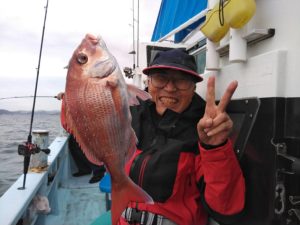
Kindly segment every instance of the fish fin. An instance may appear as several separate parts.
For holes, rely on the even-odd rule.
[[[140,103],[138,99],[143,100],[151,99],[151,95],[147,92],[131,84],[127,84],[127,88],[129,97],[129,104],[130,106],[135,105],[139,105]]]
[[[114,184],[114,182],[112,182],[112,191],[111,195],[112,201],[111,211],[112,215],[112,225],[117,225],[122,213],[128,205],[129,202],[142,202],[144,203],[153,204],[153,199],[142,189],[133,182],[130,178],[126,177],[127,178],[125,182],[125,184],[120,187],[117,188]]]
[[[107,85],[109,85],[109,86],[114,88],[117,87],[118,83],[119,82],[117,78],[112,76],[109,76],[107,79]]]
[[[64,128],[67,132],[69,128],[68,128],[66,120],[66,104],[64,98],[62,97],[61,111],[60,116],[61,124],[63,128]]]
[[[61,115],[60,113],[61,117],[61,123],[63,127],[68,133],[72,134],[74,133],[72,129],[73,126],[71,125],[73,124],[71,119],[70,118],[69,111],[67,105],[67,104],[64,98],[62,100]]]

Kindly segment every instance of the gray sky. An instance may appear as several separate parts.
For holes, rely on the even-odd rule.
[[[63,69],[67,64],[73,52],[87,32],[102,36],[111,52],[117,59],[121,69],[126,66],[132,66],[132,55],[127,54],[132,50],[132,26],[128,25],[132,23],[132,0],[49,0],[48,12],[44,40],[44,45],[39,78],[38,95],[48,95],[53,96],[64,89],[67,70]],[[0,88],[0,98],[14,96],[29,96],[34,94],[34,88],[37,71],[38,61],[46,1],[47,0],[0,0]],[[161,0],[140,0],[140,42],[146,42],[150,41],[155,24]],[[17,110],[31,110],[32,106],[32,98],[28,99],[18,99],[0,100],[0,109]],[[60,110],[60,102],[53,98],[46,99],[38,98],[36,104],[36,109],[51,110]],[[137,0],[135,2],[137,6]]]

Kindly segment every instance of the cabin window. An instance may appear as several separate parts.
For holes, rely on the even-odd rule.
[[[205,70],[206,64],[206,38],[203,38],[199,40],[199,42],[187,50],[190,52],[188,53],[194,56],[196,60],[198,70],[197,72],[201,74],[203,74]]]
[[[206,40],[201,40],[200,42],[188,50],[189,54],[193,55],[195,57],[197,65],[198,70],[197,72],[201,74],[204,73],[206,64]],[[149,45],[146,47],[147,57],[147,65],[148,67],[150,63],[158,52],[172,49],[172,47],[153,46]]]
[[[161,51],[164,51],[172,49],[171,47],[167,47],[155,46],[148,45],[146,48],[147,56],[147,65],[148,67],[151,61],[152,63],[152,61],[157,53]]]
[[[198,69],[198,73],[203,74],[205,70],[206,62],[206,51],[204,50],[199,52],[195,55],[195,57]]]

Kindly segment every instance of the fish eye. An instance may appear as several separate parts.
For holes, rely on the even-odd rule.
[[[80,64],[85,64],[88,60],[88,59],[87,55],[83,53],[79,53],[77,57],[77,62]]]

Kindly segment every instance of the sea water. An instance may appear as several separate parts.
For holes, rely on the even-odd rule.
[[[24,157],[18,154],[18,145],[22,144],[27,141],[28,136],[30,127],[31,113],[21,112],[10,113],[0,114],[0,196],[12,185],[23,172],[23,163]],[[34,115],[33,124],[33,130],[38,129],[49,130],[49,146],[53,140],[62,133],[62,129],[60,123],[60,117],[59,112],[39,112]]]

